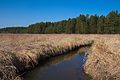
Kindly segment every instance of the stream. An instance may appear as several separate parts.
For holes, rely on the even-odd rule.
[[[83,47],[85,48],[81,48],[78,50],[72,51],[63,55],[62,55],[55,57],[49,59],[45,61],[42,61],[36,68],[24,75],[24,79],[27,80],[90,80],[90,78],[84,73],[83,66],[87,57],[85,57],[86,55],[84,54],[88,51],[89,47]]]

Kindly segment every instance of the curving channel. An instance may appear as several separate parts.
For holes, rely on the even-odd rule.
[[[86,55],[87,51],[88,53],[89,47],[82,47],[84,48],[80,48],[79,50],[72,51],[66,54],[52,58],[48,59],[49,60],[43,61],[41,62],[40,65],[33,70],[24,75],[24,79],[27,80],[90,80],[90,77],[86,74],[84,73],[83,66],[85,62],[87,57]]]

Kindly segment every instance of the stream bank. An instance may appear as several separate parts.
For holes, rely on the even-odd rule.
[[[25,75],[24,74],[24,79],[27,80],[90,80],[90,77],[85,74],[83,68],[85,62],[87,58],[85,57],[88,57],[84,55],[88,52],[89,48],[90,47],[82,47],[78,50],[77,48],[75,51],[72,51],[62,55],[48,59],[49,60],[44,61],[39,65],[38,66],[38,67],[29,72]]]
[[[15,35],[11,34],[7,35],[8,34],[2,34],[4,35],[0,35],[1,39],[0,37],[0,79],[3,80],[21,80],[21,76],[27,71],[34,69],[38,64],[41,64],[41,61],[45,60],[49,58],[64,54],[68,52],[79,48],[83,46],[91,45],[93,43],[92,39],[88,39],[85,35],[84,38],[82,35],[81,37],[78,35],[63,35],[65,34],[57,35],[56,34],[50,35],[36,35],[38,34],[32,35],[34,34],[28,35],[30,34],[22,35],[18,35],[20,34]]]

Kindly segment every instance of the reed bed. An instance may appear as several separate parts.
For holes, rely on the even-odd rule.
[[[61,35],[54,34],[52,35],[48,34],[44,35],[34,34],[26,34],[22,35],[18,34],[1,34],[0,37],[0,80],[21,80],[21,75],[25,72],[32,69],[37,65],[41,63],[42,60],[52,57],[60,55],[72,50],[81,46],[89,45],[93,43],[92,38],[90,39],[87,38],[87,36],[73,35],[72,34],[70,35],[61,34]]]
[[[92,47],[90,48],[90,52],[87,58],[87,60],[84,66],[85,73],[90,75],[91,77],[92,75],[93,80],[120,80],[120,35],[88,35],[66,34],[22,34],[0,34],[0,80],[22,80],[21,75],[25,72],[32,69],[39,64],[41,64],[42,61],[48,58],[64,54],[69,51],[73,50],[82,46],[91,45],[92,43]]]
[[[120,35],[105,35],[103,36],[99,36],[95,38],[95,41],[91,48],[91,50],[88,56],[88,58],[85,64],[84,69],[87,74],[92,75],[90,76],[94,79],[92,80],[120,80]]]

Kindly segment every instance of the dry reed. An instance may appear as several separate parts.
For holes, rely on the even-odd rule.
[[[55,34],[51,35],[50,34],[46,35],[32,34],[31,35],[27,34],[22,35],[16,34],[17,35],[9,34],[1,34],[0,37],[0,79],[3,80],[20,80],[21,78],[19,77],[20,75],[28,70],[30,70],[36,66],[42,60],[65,53],[81,46],[87,45],[92,43],[92,38],[91,40],[85,37],[78,35],[67,35],[63,34],[59,35]]]
[[[68,34],[70,35],[64,34],[51,34],[53,35],[48,34],[42,35],[44,34],[26,34],[22,35],[18,34],[12,35],[14,34],[0,34],[0,79],[3,80],[18,80],[22,79],[20,77],[22,73],[32,69],[37,65],[41,63],[41,60],[55,56],[63,54],[76,48],[78,48],[81,46],[92,44],[91,51],[90,52],[88,56],[88,58],[84,66],[85,73],[86,73],[92,76],[94,80],[118,80],[120,79],[120,35],[80,35]],[[91,43],[93,43],[94,40],[94,44]]]

